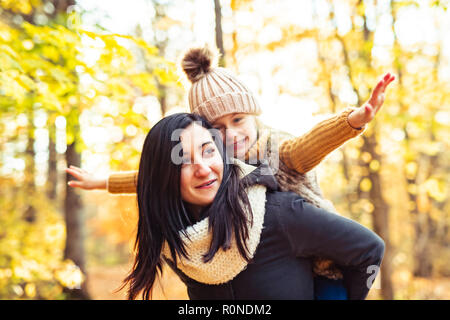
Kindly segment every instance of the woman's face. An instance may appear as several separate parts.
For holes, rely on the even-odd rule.
[[[181,170],[181,196],[184,201],[193,205],[203,207],[212,203],[222,181],[223,171],[223,161],[220,153],[215,144],[209,131],[205,128],[194,123],[184,129],[180,136],[183,150],[183,162]]]
[[[245,159],[245,155],[250,148],[257,140],[257,130],[255,117],[256,116],[244,113],[233,113],[221,117],[214,121],[213,127],[221,132],[221,134],[229,155],[235,158],[243,160]]]

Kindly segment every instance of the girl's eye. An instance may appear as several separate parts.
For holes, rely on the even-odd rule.
[[[235,123],[237,123],[241,121],[243,119],[240,117],[236,118],[234,118],[233,121]]]

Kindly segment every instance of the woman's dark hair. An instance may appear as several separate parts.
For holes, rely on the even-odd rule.
[[[209,217],[209,230],[212,234],[212,239],[209,251],[203,256],[204,262],[210,261],[219,249],[228,250],[231,245],[233,234],[240,254],[248,261],[248,252],[245,240],[249,237],[247,223],[253,219],[244,184],[241,180],[239,174],[240,168],[227,158],[226,151],[220,138],[214,134],[211,125],[200,116],[188,113],[178,113],[162,119],[149,132],[145,140],[141,156],[137,184],[137,197],[139,213],[139,218],[135,246],[136,254],[134,264],[122,287],[129,283],[128,299],[135,299],[139,292],[143,291],[142,295],[143,299],[150,299],[152,288],[158,271],[162,274],[161,250],[166,240],[168,244],[176,266],[177,255],[189,258],[185,246],[180,235],[192,222],[188,210],[188,206],[182,201],[180,188],[181,164],[177,164],[172,161],[172,154],[175,147],[180,141],[172,138],[172,133],[186,128],[194,123],[202,126],[212,132],[213,138],[223,159],[223,175],[222,182],[212,204],[207,208],[203,215]],[[250,214],[246,212],[245,207]]]

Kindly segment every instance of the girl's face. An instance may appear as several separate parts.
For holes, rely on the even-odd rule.
[[[257,141],[257,129],[255,116],[244,113],[233,113],[221,117],[214,121],[213,127],[221,132],[224,144],[226,147],[229,155],[241,160],[245,160],[245,155],[253,144]]]
[[[203,207],[212,203],[222,181],[223,171],[223,161],[210,133],[207,129],[194,123],[184,129],[180,136],[183,153],[183,162],[181,170],[181,196],[184,201],[192,205]]]

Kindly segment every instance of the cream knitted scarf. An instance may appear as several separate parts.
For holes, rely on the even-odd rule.
[[[234,236],[232,241],[231,246],[228,250],[219,249],[214,256],[212,260],[207,263],[203,263],[203,256],[209,249],[212,237],[211,232],[208,232],[208,227],[209,219],[205,218],[185,230],[190,240],[180,232],[180,236],[186,246],[189,259],[182,257],[177,257],[177,267],[185,274],[189,277],[199,282],[207,284],[220,284],[225,283],[231,280],[246,268],[247,262],[239,253]],[[253,217],[253,224],[248,223],[249,237],[246,242],[250,259],[252,258],[259,243],[264,220],[266,196],[266,187],[262,185],[253,185],[247,188],[247,194],[252,209]],[[246,164],[238,160],[234,162],[240,166],[245,176],[256,168]],[[172,260],[169,246],[166,241],[163,247],[162,254],[165,259]]]

